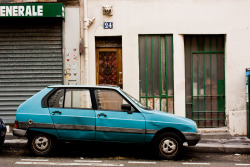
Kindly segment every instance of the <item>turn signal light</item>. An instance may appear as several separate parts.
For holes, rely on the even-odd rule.
[[[19,121],[15,120],[15,124],[14,128],[18,129],[18,122]]]

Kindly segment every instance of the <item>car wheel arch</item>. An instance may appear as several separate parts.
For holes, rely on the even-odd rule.
[[[28,140],[31,136],[33,136],[37,134],[43,134],[48,135],[53,138],[56,139],[57,139],[57,136],[51,134],[38,131],[32,130],[27,130],[27,136]]]
[[[184,144],[185,141],[186,143],[186,139],[182,132],[177,129],[168,127],[169,128],[164,128],[156,132],[152,140],[152,142],[153,144],[158,137],[159,136],[164,133],[169,132],[173,133],[179,136]]]

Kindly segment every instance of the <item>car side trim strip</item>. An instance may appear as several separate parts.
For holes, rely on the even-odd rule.
[[[134,133],[141,134],[145,134],[146,130],[145,132],[145,129],[141,129],[129,128],[123,128],[109,127],[97,126],[96,129],[96,131],[108,132],[112,132],[125,133]]]
[[[18,124],[20,129],[37,128],[48,129],[67,130],[78,130],[91,131],[106,132],[111,132],[124,133],[128,133],[147,134],[154,134],[158,131],[157,130],[149,129],[143,129],[129,128],[125,128],[109,127],[97,126],[95,130],[95,126],[87,125],[81,125],[63,124],[57,124],[41,123],[37,123],[31,122],[33,123],[25,122],[19,122]]]
[[[148,129],[146,130],[146,134],[154,134],[159,130]]]
[[[29,122],[18,122],[18,127],[21,129],[36,128],[50,129],[54,129],[54,127],[55,129],[54,124],[44,123],[37,123],[31,122],[33,123]]]
[[[93,131],[95,130],[95,126],[85,125],[79,125],[63,124],[56,124],[40,123],[34,123],[34,122],[31,124],[27,122],[19,122],[18,124],[20,129],[36,128],[49,129],[57,129],[64,130],[62,129],[67,130],[80,130]]]
[[[55,128],[57,129],[64,130],[82,130],[89,131],[93,131],[95,130],[95,126],[87,125],[76,125],[62,124],[55,124]]]

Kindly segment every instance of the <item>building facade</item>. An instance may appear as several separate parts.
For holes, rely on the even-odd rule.
[[[79,54],[80,24],[79,1],[74,0],[65,2],[58,0],[5,0],[0,2],[0,57],[1,61],[0,66],[0,117],[8,124],[13,124],[15,119],[16,108],[24,101],[37,92],[49,85],[62,84],[80,84],[80,65]],[[70,61],[70,69],[67,70]],[[72,72],[74,68],[74,74]]]
[[[246,88],[245,69],[250,66],[250,60],[248,55],[249,49],[250,24],[248,21],[250,14],[249,10],[250,2],[242,0],[214,0],[204,1],[182,0],[173,1],[169,0],[146,0],[142,1],[134,0],[123,0],[119,1],[113,0],[90,0],[87,5],[87,14],[89,18],[96,18],[88,30],[88,84],[119,84],[126,91],[151,107],[195,120],[200,128],[216,128],[227,127],[231,134],[237,134],[242,135],[246,134]]]
[[[152,108],[192,119],[196,121],[199,128],[227,128],[231,134],[246,135],[247,131],[246,102],[246,86],[245,69],[250,67],[250,59],[248,55],[250,40],[250,10],[250,1],[240,0],[202,0],[198,1],[188,0],[118,0],[73,0],[69,1],[59,0],[6,0],[1,2],[0,21],[5,24],[0,24],[0,73],[0,106],[0,116],[10,123],[15,119],[15,110],[20,103],[47,85],[58,84],[87,84],[91,85],[102,84],[110,84],[120,86],[127,92]],[[38,17],[41,5],[62,5],[62,16],[46,17]],[[26,18],[26,10],[12,8],[12,15],[21,14],[21,16],[9,17],[10,9],[2,6],[15,6],[15,4],[30,6]],[[33,5],[36,16],[32,16]]]

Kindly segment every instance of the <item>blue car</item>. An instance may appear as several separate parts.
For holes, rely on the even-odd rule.
[[[2,146],[4,142],[6,133],[6,126],[2,119],[0,117],[0,146]]]
[[[142,143],[148,143],[152,145],[156,153],[163,159],[176,159],[181,155],[183,147],[183,143],[186,142],[191,146],[196,145],[201,138],[201,134],[197,132],[197,127],[195,121],[164,112],[152,110],[141,103],[118,87],[104,86],[79,86],[61,85],[59,86],[50,86],[37,93],[18,107],[16,114],[16,119],[15,128],[12,133],[17,136],[26,136],[28,139],[28,143],[31,151],[37,155],[42,156],[50,154],[55,147],[56,140],[71,140],[111,142]]]

